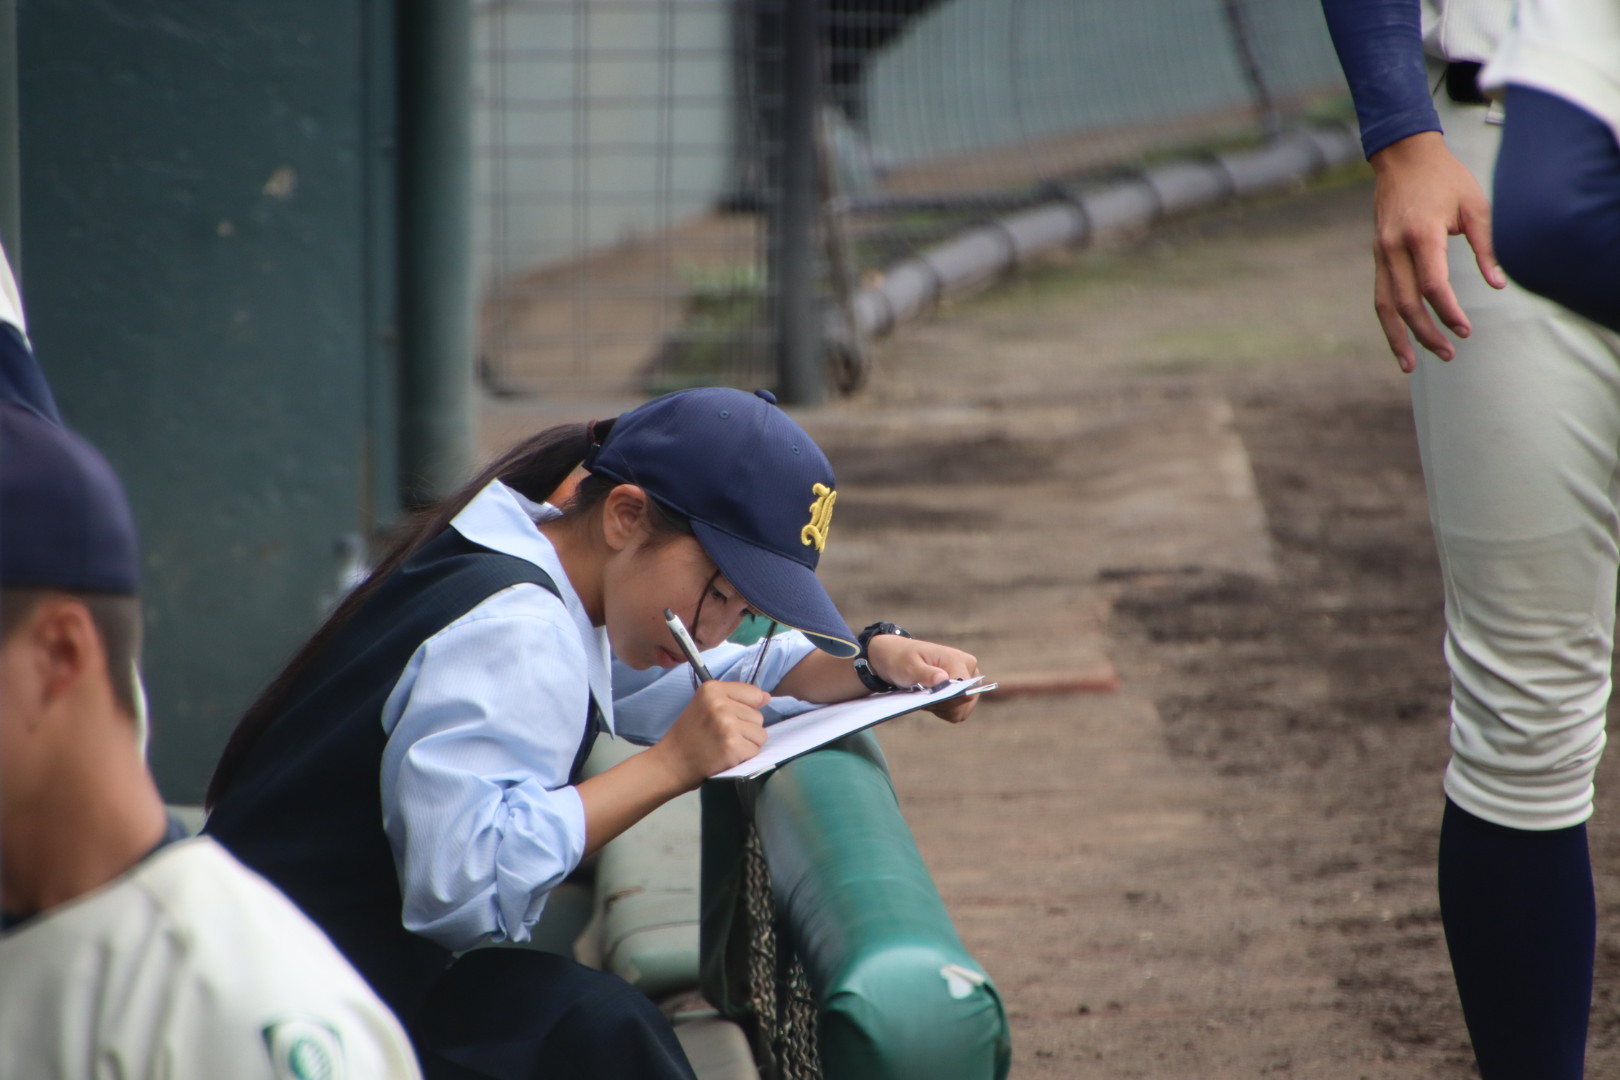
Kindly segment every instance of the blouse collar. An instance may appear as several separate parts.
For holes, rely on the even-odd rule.
[[[553,544],[536,526],[540,523],[562,517],[561,511],[549,503],[534,502],[496,479],[478,493],[450,523],[465,539],[490,549],[528,561],[545,571],[556,584],[561,601],[574,622],[587,656],[587,682],[610,732],[613,731],[611,653],[605,629],[594,626],[563,567]]]

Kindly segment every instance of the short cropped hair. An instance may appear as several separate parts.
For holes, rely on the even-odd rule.
[[[0,642],[6,640],[38,607],[42,600],[53,592],[71,597],[85,606],[102,643],[106,659],[107,673],[117,704],[132,716],[139,715],[139,690],[136,673],[142,645],[142,618],[140,601],[134,596],[99,593],[62,593],[58,590],[0,587]]]

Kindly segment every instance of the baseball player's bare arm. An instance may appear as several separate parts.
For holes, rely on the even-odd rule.
[[[1481,275],[1494,288],[1503,288],[1508,280],[1496,261],[1491,240],[1489,203],[1478,182],[1451,153],[1438,131],[1425,131],[1407,137],[1384,147],[1369,159],[1375,174],[1374,218],[1375,310],[1387,340],[1402,370],[1409,373],[1415,368],[1415,353],[1407,331],[1423,346],[1445,361],[1453,358],[1454,349],[1431,315],[1431,311],[1458,337],[1467,337],[1472,328],[1450,285],[1446,259],[1447,237],[1463,234],[1472,248]]]

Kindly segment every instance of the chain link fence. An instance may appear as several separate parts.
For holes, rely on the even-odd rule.
[[[865,369],[861,335],[836,316],[842,302],[892,264],[979,221],[1158,162],[1262,143],[1325,112],[1343,112],[1344,89],[1318,5],[1290,0],[792,0],[487,0],[475,7],[476,254],[480,291],[480,361],[486,388],[496,394],[561,396],[660,391],[702,383],[777,386],[799,401],[859,385]]]

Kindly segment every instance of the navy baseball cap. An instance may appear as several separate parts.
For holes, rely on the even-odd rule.
[[[854,657],[860,652],[855,637],[814,574],[826,541],[836,495],[833,471],[824,454],[796,422],[780,409],[768,391],[703,388],[677,392],[651,401],[618,417],[602,444],[592,448],[583,465],[590,472],[644,488],[658,502],[690,520],[697,539],[724,576],[759,614],[805,634],[822,650],[839,657]]]
[[[87,441],[59,425],[12,404],[0,403],[0,585],[22,588],[50,588],[82,593],[137,594],[138,552],[135,525],[123,488],[108,463]]]

